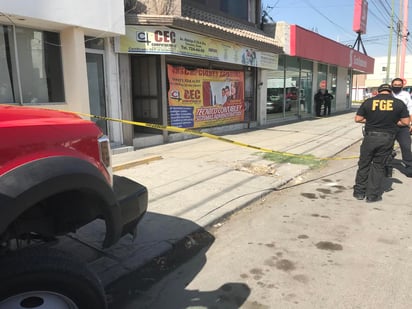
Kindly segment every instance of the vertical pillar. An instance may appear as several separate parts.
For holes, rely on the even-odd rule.
[[[76,27],[65,28],[61,33],[62,56],[63,68],[63,73],[65,93],[66,102],[69,110],[86,113],[90,112],[89,96],[88,87],[87,70],[84,37],[84,31]]]
[[[392,51],[391,52],[392,44],[393,27],[394,9],[394,0],[392,0],[392,2],[391,9],[392,7],[391,16],[391,20],[389,28],[390,28],[389,36],[388,49],[386,73],[386,82],[389,83],[390,83],[390,70]]]
[[[400,68],[400,72],[399,76],[404,79],[405,59],[406,53],[406,49],[408,33],[408,28],[407,30],[408,24],[408,0],[404,0],[403,5],[403,17],[402,34],[401,51]]]

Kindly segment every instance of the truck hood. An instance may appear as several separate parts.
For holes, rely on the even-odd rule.
[[[47,119],[65,119],[65,121],[74,120],[80,120],[81,118],[77,115],[72,113],[53,110],[48,109],[27,107],[8,105],[0,105],[0,122],[17,121],[27,121],[34,120],[39,121]]]

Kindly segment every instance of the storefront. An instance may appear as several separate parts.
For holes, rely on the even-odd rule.
[[[249,46],[165,26],[148,26],[126,25],[126,35],[118,38],[115,45],[115,51],[119,53],[120,65],[120,83],[123,90],[121,94],[123,110],[123,118],[145,123],[197,129],[213,133],[231,131],[257,125],[259,101],[257,84],[260,79],[260,71],[264,69],[272,69],[277,67],[279,57],[274,47],[272,53]],[[145,126],[125,127],[124,132],[125,142],[136,147],[143,147],[160,143],[184,139],[187,135],[160,130]]]
[[[301,117],[311,115],[311,101],[313,77],[313,62],[303,59],[283,55],[279,57],[278,70],[268,71],[266,75],[267,79],[266,103],[267,123],[278,121],[282,118]]]
[[[372,73],[374,66],[374,59],[347,46],[295,25],[290,25],[279,21],[273,28],[275,38],[280,42],[285,54],[279,56],[277,69],[266,71],[262,91],[266,90],[266,123],[277,122],[282,119],[309,117],[314,116],[314,96],[319,89],[326,89],[333,95],[332,106],[332,112],[344,111],[351,109],[351,100],[352,78],[353,74]]]
[[[172,25],[147,26],[143,25],[126,25],[126,34],[115,39],[115,53],[119,56],[120,88],[122,118],[145,124],[135,126],[123,125],[123,143],[138,148],[191,138],[190,135],[157,128],[156,125],[195,129],[217,134],[274,123],[288,119],[296,120],[315,115],[313,98],[318,89],[327,89],[333,96],[332,113],[351,109],[352,74],[373,72],[374,59],[339,43],[295,25],[290,25],[281,22],[276,24],[273,41],[262,48],[253,45],[254,40],[237,42],[234,38],[228,39],[192,31],[187,27],[176,28]]]

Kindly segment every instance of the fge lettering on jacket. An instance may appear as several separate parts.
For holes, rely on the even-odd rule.
[[[391,99],[387,100],[383,99],[376,99],[378,100],[373,100],[372,105],[372,111],[378,110],[385,111],[393,111],[393,100]]]

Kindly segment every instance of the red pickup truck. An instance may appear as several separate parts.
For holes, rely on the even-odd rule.
[[[35,108],[6,105],[0,105],[0,135],[2,140],[0,144],[0,308],[107,308],[104,291],[98,278],[81,261],[52,247],[58,237],[76,230],[98,218],[104,220],[106,228],[103,247],[111,246],[127,233],[135,234],[137,225],[147,210],[148,195],[146,187],[127,178],[117,176],[112,173],[110,141],[92,121],[84,120],[72,113]]]

